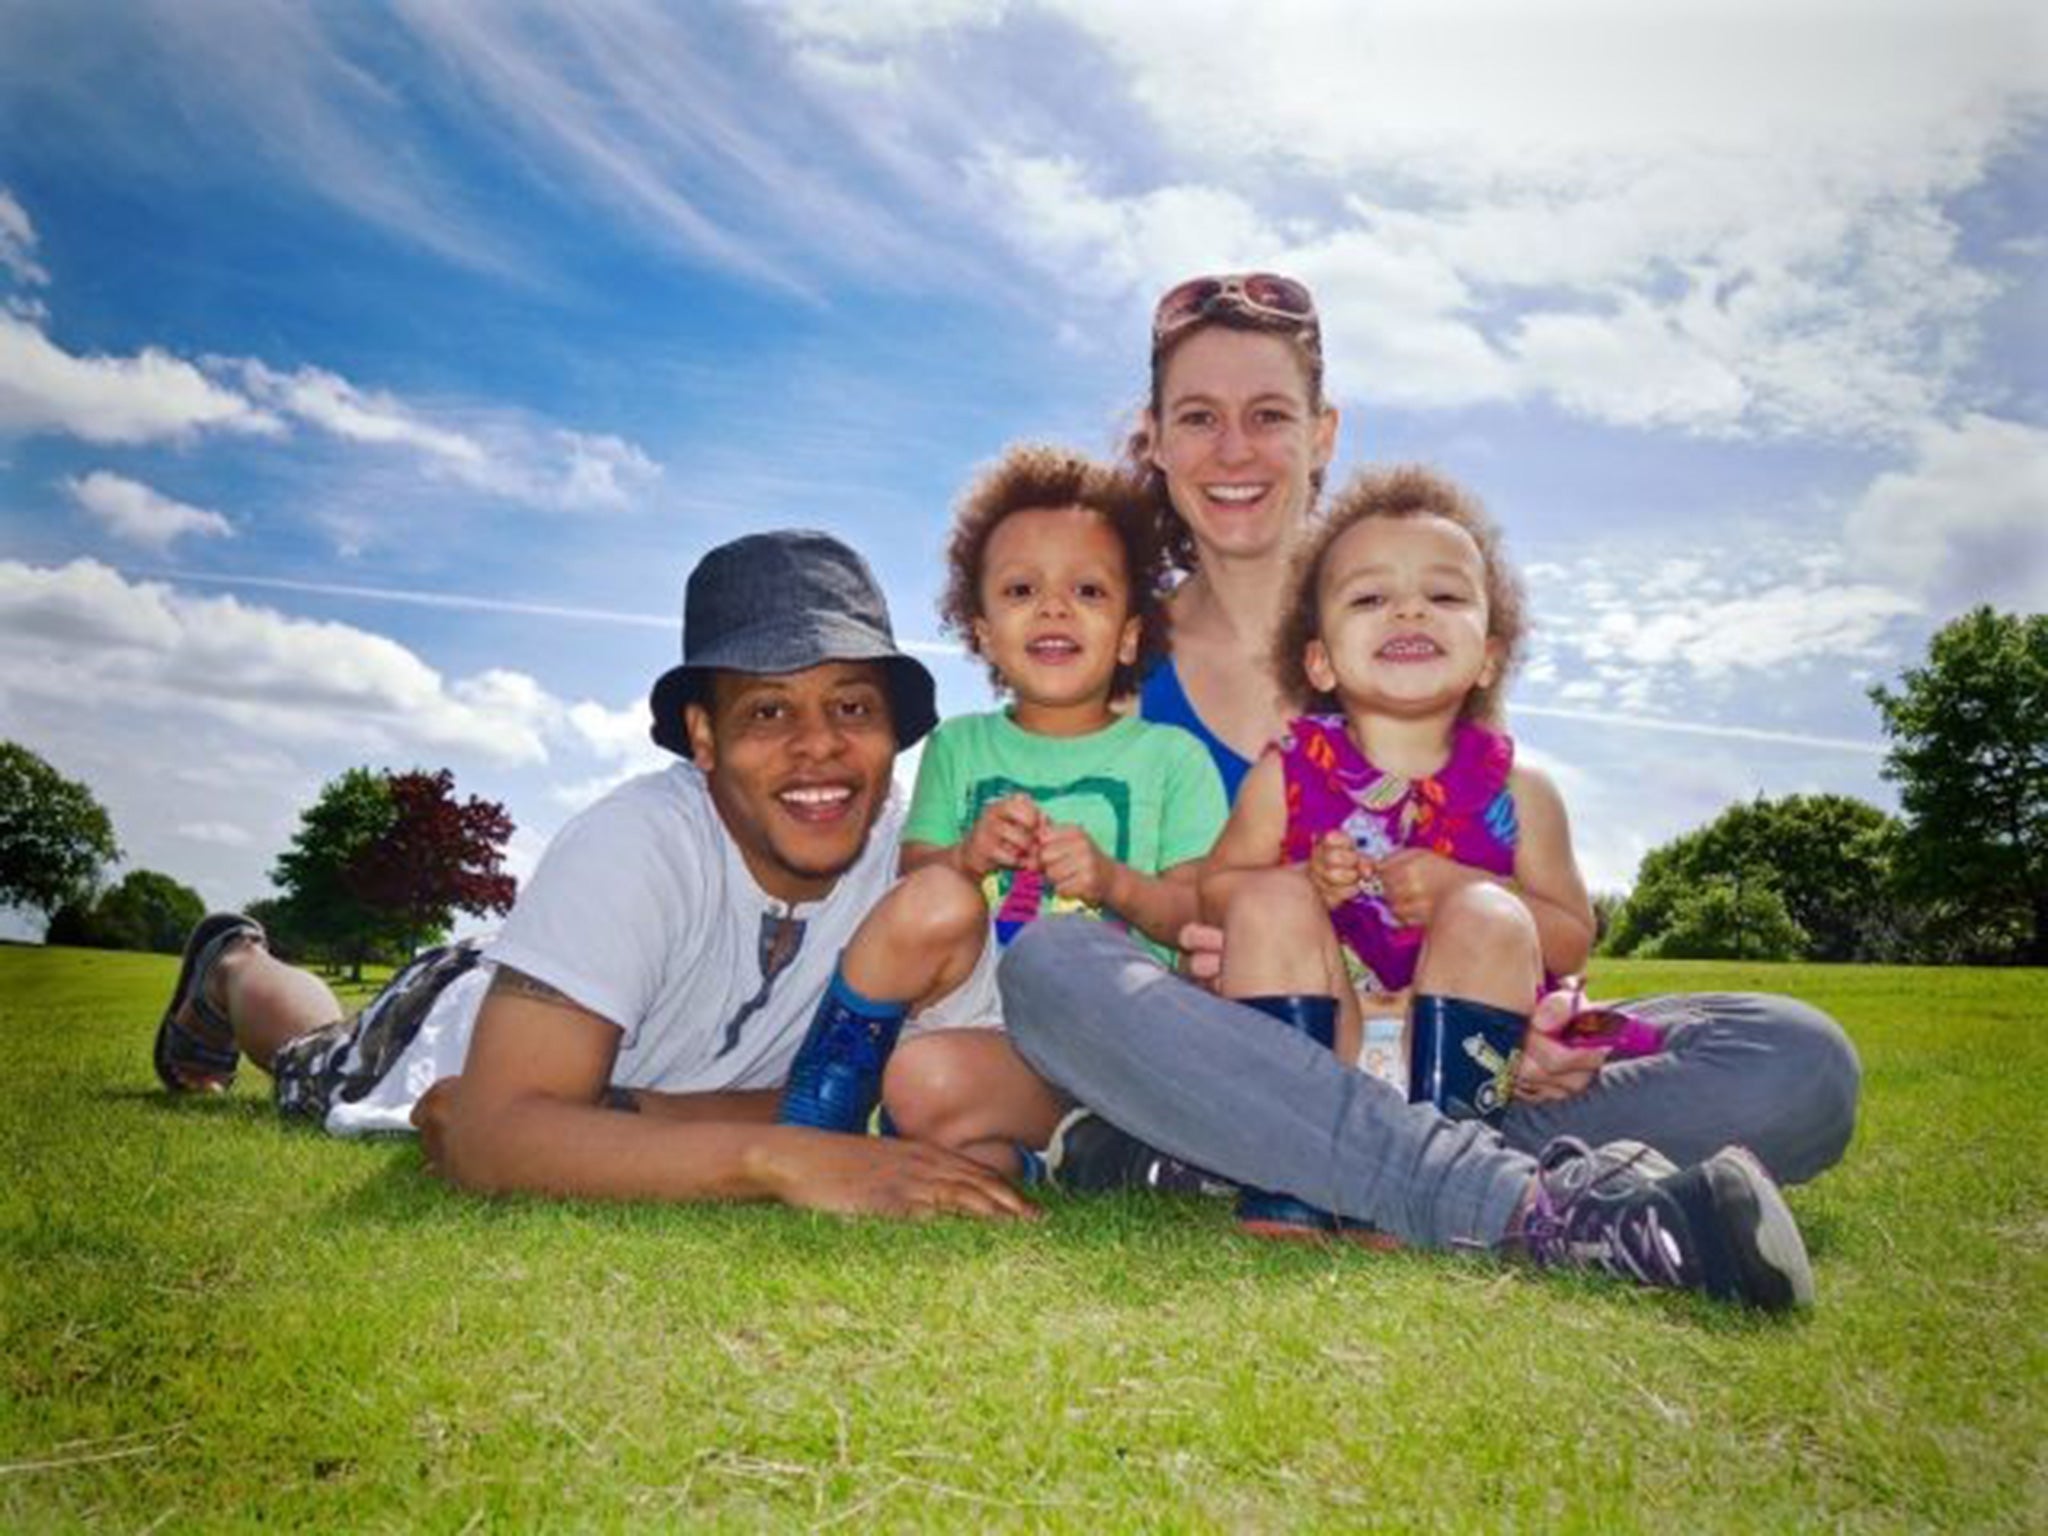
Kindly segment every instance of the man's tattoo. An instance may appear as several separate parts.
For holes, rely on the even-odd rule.
[[[497,968],[489,989],[491,995],[503,994],[552,1005],[581,1009],[582,1005],[558,989],[515,968],[501,964]]]

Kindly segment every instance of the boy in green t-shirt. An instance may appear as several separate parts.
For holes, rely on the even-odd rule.
[[[1011,1174],[1020,1169],[1020,1149],[1043,1146],[1067,1106],[1008,1044],[994,977],[997,948],[1041,912],[1084,911],[1124,925],[1164,952],[1196,914],[1195,872],[1228,813],[1220,778],[1207,751],[1187,732],[1116,712],[1165,638],[1160,556],[1150,505],[1129,479],[1080,457],[1045,448],[1013,448],[967,493],[955,522],[942,614],[1013,700],[1006,710],[945,721],[926,742],[900,853],[904,877],[869,915],[848,945],[793,1065],[780,1116],[786,1122],[857,1133],[865,1128],[879,1094],[902,1134],[955,1148]],[[911,1023],[901,1050],[890,1056],[907,1016]]]

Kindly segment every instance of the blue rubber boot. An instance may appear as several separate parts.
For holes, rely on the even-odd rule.
[[[1333,1214],[1288,1194],[1246,1188],[1237,1197],[1236,1218],[1241,1230],[1261,1237],[1291,1239],[1324,1239],[1335,1235],[1339,1224]],[[1338,1000],[1326,995],[1281,995],[1235,999],[1240,1003],[1272,1017],[1328,1050],[1333,1048]]]
[[[863,1135],[879,1102],[883,1070],[895,1046],[907,1011],[905,1004],[869,1000],[846,982],[837,968],[794,1060],[778,1115],[778,1123]]]
[[[1461,997],[1418,994],[1410,1002],[1410,1102],[1430,1102],[1449,1119],[1478,1119],[1496,1128],[1510,1105],[1517,1062],[1529,1021],[1526,1014]]]

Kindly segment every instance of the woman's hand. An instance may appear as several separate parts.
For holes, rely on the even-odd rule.
[[[1560,987],[1541,998],[1532,1016],[1517,1060],[1514,1097],[1536,1103],[1561,1102],[1587,1090],[1610,1054],[1606,1048],[1578,1048],[1564,1043],[1560,1037],[1570,1019],[1584,1007],[1583,987],[1577,978],[1568,978]]]
[[[1177,935],[1176,942],[1180,955],[1179,970],[1183,976],[1212,991],[1222,971],[1224,936],[1222,928],[1209,924],[1196,922],[1185,925]]]

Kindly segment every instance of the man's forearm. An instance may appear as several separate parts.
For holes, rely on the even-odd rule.
[[[782,1095],[779,1089],[708,1092],[681,1094],[649,1089],[626,1089],[615,1087],[607,1091],[607,1104],[614,1109],[630,1109],[658,1118],[695,1123],[713,1122],[722,1123],[765,1124],[774,1122]]]
[[[673,1117],[680,1096],[651,1095],[669,1103],[637,1115],[535,1095],[499,1104],[459,1093],[439,1137],[439,1164],[458,1186],[484,1193],[526,1192],[586,1198],[678,1201],[780,1198],[782,1192],[775,1177],[774,1139],[791,1134],[782,1128],[758,1122]]]

